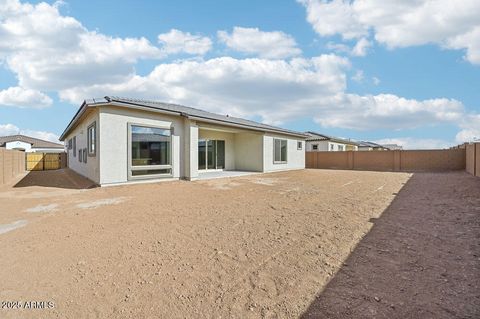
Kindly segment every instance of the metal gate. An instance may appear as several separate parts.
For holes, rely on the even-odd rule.
[[[62,168],[62,153],[26,153],[26,170],[30,171],[53,170]]]

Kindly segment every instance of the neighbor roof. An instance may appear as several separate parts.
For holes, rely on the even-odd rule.
[[[358,143],[354,141],[346,139],[335,137],[330,136],[310,131],[306,132],[306,133],[309,137],[308,136],[307,141],[324,141],[329,140],[334,142],[347,144],[354,145],[358,145]]]
[[[66,135],[73,128],[80,117],[84,109],[90,107],[106,105],[120,105],[126,107],[136,108],[140,107],[168,113],[171,113],[201,121],[210,121],[225,125],[232,125],[259,131],[265,131],[286,134],[304,138],[308,137],[305,134],[298,132],[248,120],[230,116],[213,113],[194,108],[176,104],[165,103],[156,101],[152,101],[140,99],[127,98],[112,96],[106,96],[103,98],[97,98],[89,100],[85,100],[79,110],[60,137],[62,141]]]
[[[364,141],[360,141],[359,144],[359,146],[365,147],[382,148],[386,148],[386,147],[376,143],[372,142]]]
[[[19,141],[31,144],[33,149],[34,148],[56,148],[63,149],[64,147],[62,144],[56,143],[27,136],[23,135],[13,135],[9,136],[6,136],[0,137],[0,147],[4,147],[6,143],[15,141]]]

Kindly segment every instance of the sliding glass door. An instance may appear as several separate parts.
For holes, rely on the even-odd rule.
[[[199,140],[198,147],[198,167],[200,170],[209,169],[225,169],[225,141],[221,140]]]

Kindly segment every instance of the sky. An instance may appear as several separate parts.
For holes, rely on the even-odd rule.
[[[407,148],[444,148],[480,138],[480,0],[421,0],[387,1],[383,0],[325,1],[321,0],[203,1],[164,0],[160,1],[34,1],[0,0],[0,136],[19,133],[56,141],[83,101],[94,97],[113,96],[134,97],[180,104],[228,115],[246,118],[298,131],[313,131],[339,137],[400,144]]]

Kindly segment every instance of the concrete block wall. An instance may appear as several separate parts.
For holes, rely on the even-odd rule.
[[[18,175],[25,172],[25,153],[20,151],[14,150],[8,150],[4,148],[0,148],[0,185],[7,183]]]
[[[439,171],[464,170],[466,165],[465,149],[449,149],[447,150],[430,150],[380,151],[358,152],[354,151],[336,152],[306,152],[306,168],[312,168],[335,169],[351,169],[362,170],[385,171]]]
[[[466,171],[470,174],[480,177],[480,143],[474,143],[470,144],[467,144],[465,148],[466,152]]]

